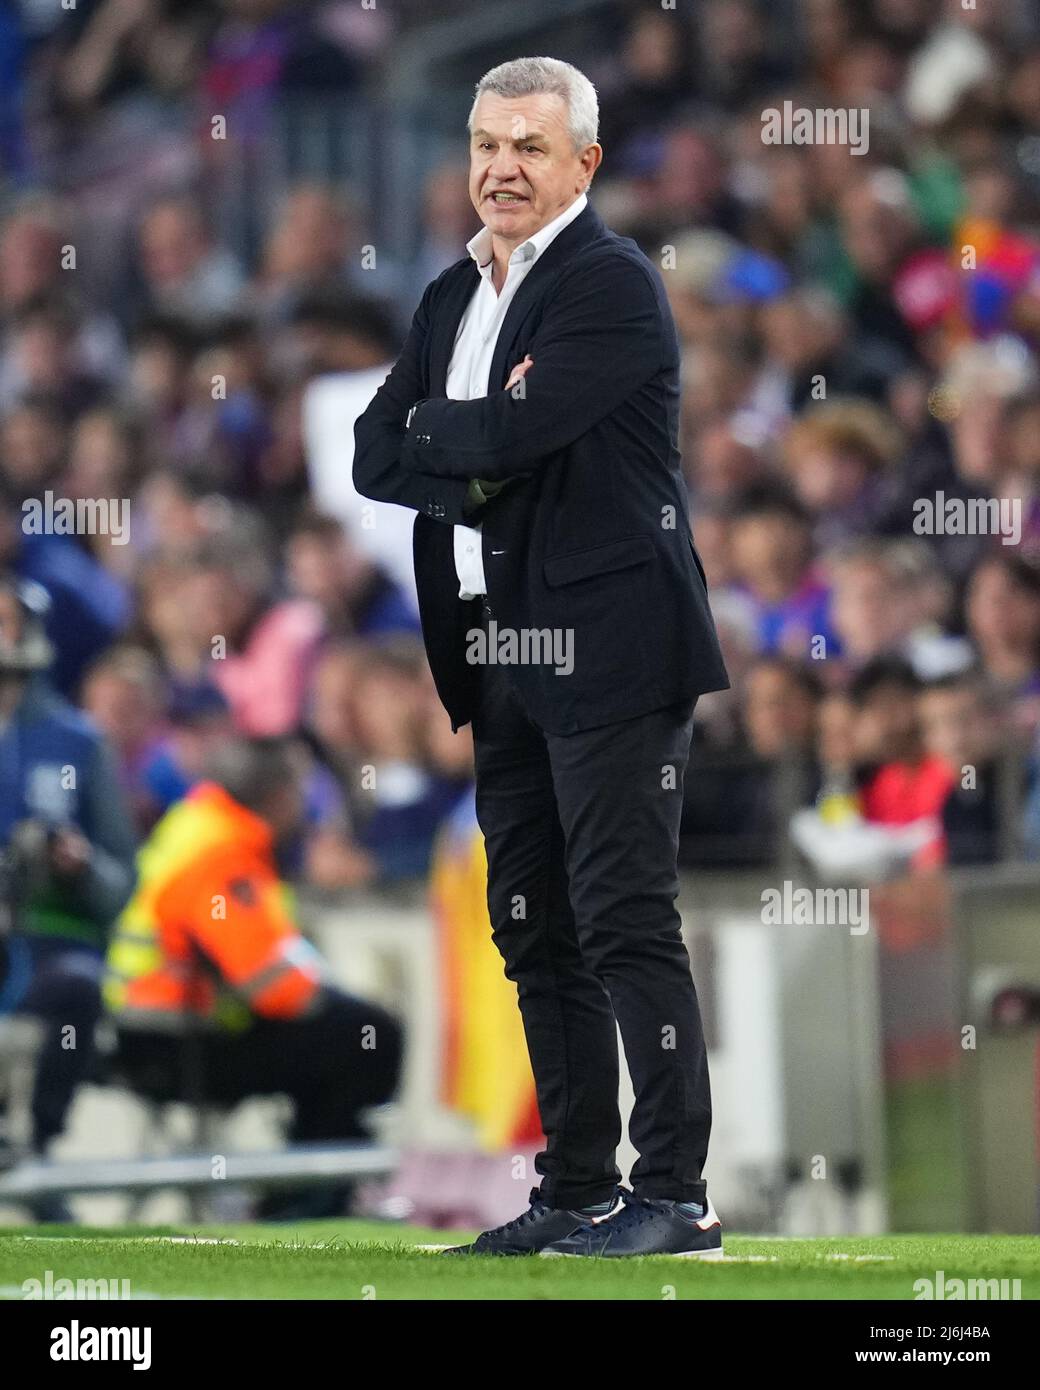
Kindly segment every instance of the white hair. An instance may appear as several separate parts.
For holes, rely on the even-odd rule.
[[[593,84],[579,69],[564,61],[548,57],[524,57],[501,64],[487,72],[478,82],[467,125],[472,135],[476,105],[483,92],[490,92],[505,98],[513,98],[536,94],[559,95],[567,103],[569,132],[576,153],[597,142],[599,113],[597,96]]]

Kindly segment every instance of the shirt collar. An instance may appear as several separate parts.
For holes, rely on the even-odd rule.
[[[560,232],[581,214],[588,202],[587,194],[583,192],[577,199],[552,221],[537,231],[526,241],[514,249],[509,259],[509,265],[532,262],[539,257]],[[492,233],[486,226],[481,228],[467,244],[467,251],[484,277],[490,276],[492,256]]]

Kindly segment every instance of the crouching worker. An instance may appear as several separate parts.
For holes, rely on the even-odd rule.
[[[400,1070],[402,1038],[400,1025],[382,1008],[344,993],[327,979],[325,963],[296,928],[277,863],[298,836],[303,821],[305,768],[298,748],[283,739],[228,742],[212,759],[208,777],[165,814],[138,855],[138,889],[119,919],[108,954],[105,998],[118,1030],[117,1068],[137,1092],[152,1099],[231,1104],[259,1094],[286,1093],[295,1106],[289,1141],[307,1143],[368,1138],[359,1112],[392,1098]],[[345,1185],[277,1195],[261,1204],[258,1216],[287,1219],[341,1215],[349,1201],[350,1187]]]

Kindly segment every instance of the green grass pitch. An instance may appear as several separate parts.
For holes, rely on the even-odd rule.
[[[726,1260],[706,1262],[660,1257],[633,1260],[455,1259],[417,1248],[425,1244],[443,1244],[468,1234],[345,1219],[280,1226],[246,1225],[112,1229],[17,1227],[0,1229],[0,1299],[24,1299],[24,1280],[62,1279],[127,1279],[132,1298],[500,1300],[842,1300],[915,1300],[914,1281],[943,1273],[947,1286],[953,1278],[1019,1280],[1022,1300],[1040,1298],[1040,1241],[1030,1236],[896,1236],[789,1239],[726,1236]]]

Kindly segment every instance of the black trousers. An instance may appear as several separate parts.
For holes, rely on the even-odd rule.
[[[401,1068],[403,1036],[400,1024],[381,1007],[330,988],[323,1010],[307,1017],[287,1020],[257,1018],[249,1029],[240,1034],[198,1033],[189,1038],[135,1030],[119,1030],[118,1068],[137,1092],[158,1101],[185,1100],[231,1105],[254,1095],[287,1094],[293,1102],[294,1118],[287,1139],[300,1143],[367,1138],[359,1111],[392,1098]]]
[[[614,1158],[621,1135],[616,1019],[636,1096],[629,1133],[639,1156],[630,1178],[639,1196],[701,1201],[711,1118],[709,1078],[700,1012],[676,908],[678,834],[695,699],[627,721],[569,735],[545,734],[527,715],[504,667],[479,667],[480,690],[474,721],[477,817],[485,838],[489,868],[488,900],[493,936],[518,995],[546,1143],[536,1162],[543,1200],[556,1207],[584,1206],[608,1199],[620,1175]],[[474,602],[475,623],[486,619],[478,600]]]

